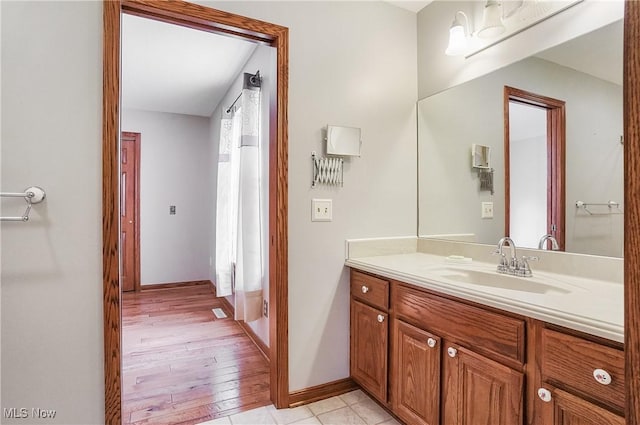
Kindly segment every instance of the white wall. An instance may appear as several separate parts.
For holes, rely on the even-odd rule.
[[[453,9],[443,13],[429,6],[419,15],[420,31],[416,34],[416,16],[382,2],[264,2],[210,2],[204,4],[290,27],[289,136],[289,248],[290,390],[297,390],[348,376],[348,274],[343,266],[344,238],[414,235],[416,223],[416,132],[415,111],[418,52],[420,59],[420,98],[480,74],[460,72],[461,64],[447,67],[440,64],[441,45],[431,57],[424,43],[436,43],[451,23]],[[2,223],[2,407],[39,406],[58,410],[55,422],[67,424],[97,424],[103,422],[103,327],[101,261],[101,142],[102,4],[97,2],[2,2],[2,190],[19,190],[30,184],[40,184],[47,190],[48,200],[36,207],[30,224]],[[345,187],[310,189],[311,151],[323,152],[322,129],[327,123],[357,126],[363,128],[363,156],[345,162]],[[492,61],[488,54],[476,58],[487,64],[482,73],[532,54],[529,43],[542,49],[559,41],[548,39],[543,23],[499,46],[510,53],[510,59]],[[326,197],[334,199],[334,222],[310,223],[310,198]],[[583,15],[607,18],[594,0],[587,0],[582,6],[592,11]],[[577,21],[573,12],[558,16],[556,22]],[[557,25],[567,32],[565,40],[576,35],[573,25]],[[453,2],[436,2],[443,7],[460,8]],[[16,205],[4,202],[3,213]]]
[[[566,101],[566,251],[611,256],[622,256],[623,240],[623,215],[611,215],[589,216],[575,209],[575,201],[596,202],[623,201],[623,148],[619,141],[622,130],[622,87],[537,58],[530,58],[419,101],[419,124],[420,234],[475,233],[480,243],[495,243],[504,233],[504,200],[503,87],[506,85]],[[470,167],[469,155],[471,142],[491,146],[492,166],[495,170],[494,179],[495,195],[480,191],[476,174]],[[480,219],[480,205],[482,201],[494,201],[494,220]],[[544,76],[553,75],[552,79]]]
[[[101,141],[102,7],[100,2],[2,2],[2,186],[11,189],[39,183],[47,189],[49,199],[35,211],[33,222],[19,226],[3,224],[2,315],[2,406],[41,406],[59,410],[55,422],[69,424],[97,424],[103,422],[103,328],[101,258]],[[220,8],[290,27],[289,134],[289,230],[290,390],[294,390],[348,377],[349,286],[344,261],[344,239],[359,237],[414,235],[416,223],[416,139],[415,106],[417,87],[415,14],[381,2],[223,2],[212,4]],[[345,163],[345,188],[310,189],[311,150],[323,151],[322,128],[328,123],[358,126],[363,129],[363,156]],[[310,223],[310,198],[329,197],[334,199],[334,222]]]
[[[218,160],[218,147],[220,131],[220,121],[222,114],[233,102],[241,91],[243,86],[243,72],[254,74],[258,69],[262,78],[261,93],[261,144],[260,148],[261,156],[261,199],[262,211],[261,218],[264,234],[262,242],[263,262],[263,288],[262,295],[263,299],[269,301],[269,244],[268,237],[269,215],[269,134],[270,112],[275,113],[276,92],[277,88],[276,73],[276,50],[268,46],[258,45],[254,52],[236,78],[212,115],[210,121],[212,148],[211,158],[215,165]],[[259,337],[268,347],[269,343],[269,319],[263,316],[259,320],[247,323]],[[210,241],[211,251],[214,259],[210,272],[210,279],[215,283],[215,223],[210,233]],[[217,173],[212,177],[214,194],[217,182]],[[233,304],[235,299],[231,296],[227,299]],[[213,216],[215,221],[215,205],[213,205]],[[215,202],[215,195],[212,200]]]
[[[624,2],[620,0],[603,1],[599,0],[586,0],[492,47],[469,58],[445,56],[444,51],[448,42],[449,30],[456,11],[460,10],[467,13],[472,22],[481,20],[481,16],[475,16],[477,1],[441,1],[437,0],[429,4],[418,13],[418,94],[420,99],[503,67],[622,18],[623,14]]]
[[[216,219],[211,210],[211,200],[214,188],[211,177],[217,167],[209,161],[211,146],[209,132],[209,118],[179,114],[123,109],[121,120],[121,130],[141,133],[140,184],[140,259],[141,285],[209,280],[209,261],[211,253],[208,235]],[[169,205],[176,205],[176,215],[169,215]]]
[[[1,141],[2,191],[19,191],[31,185],[40,185],[46,190],[47,200],[34,207],[29,223],[2,223],[1,318],[2,350],[2,407],[57,409],[55,420],[6,420],[2,423],[104,424],[104,408],[101,211],[102,7],[101,2],[0,2],[2,12],[1,47],[2,62],[1,85]],[[22,214],[24,202],[15,199],[2,201],[2,214]]]
[[[415,106],[417,89],[416,44],[416,16],[408,11],[380,2],[268,2],[201,2],[210,6],[286,26],[290,28],[289,137],[289,334],[290,391],[349,377],[349,286],[348,271],[344,266],[344,242],[346,238],[416,235],[416,129]],[[323,129],[328,124],[362,127],[362,156],[345,161],[344,188],[311,188],[311,151],[324,152]],[[310,222],[312,198],[333,198],[333,222]]]

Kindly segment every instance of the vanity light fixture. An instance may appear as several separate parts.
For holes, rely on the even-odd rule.
[[[472,33],[469,30],[469,21],[467,15],[461,11],[457,11],[454,17],[454,19],[449,31],[449,44],[444,53],[449,56],[457,56],[465,54],[467,52],[468,44],[468,39]],[[466,29],[457,16],[461,15],[465,18]]]
[[[503,22],[503,15],[502,4],[496,0],[487,0],[483,13],[482,25],[476,36],[480,38],[493,38],[498,36],[505,32],[506,29]]]

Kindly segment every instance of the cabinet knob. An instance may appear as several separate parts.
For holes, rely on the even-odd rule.
[[[612,381],[611,375],[606,371],[602,369],[595,369],[593,372],[594,379],[599,383],[605,385],[609,385]]]
[[[448,355],[453,358],[456,357],[457,353],[457,349],[453,348],[454,347],[449,347],[447,350]]]
[[[436,340],[433,338],[429,338],[428,337],[427,344],[430,348],[434,348],[436,345]]]
[[[383,321],[384,323],[385,317],[383,315],[379,314],[377,317],[378,322],[382,323]]]
[[[538,395],[541,400],[545,402],[550,402],[552,398],[551,392],[547,389],[543,388],[539,388],[537,392]]]
[[[365,293],[369,292],[369,288],[367,286],[363,285],[361,288],[362,293],[363,293],[367,294]]]

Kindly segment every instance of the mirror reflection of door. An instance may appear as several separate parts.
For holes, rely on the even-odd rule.
[[[564,168],[565,122],[564,102],[510,87],[505,87],[505,106],[504,110],[505,130],[505,234],[510,236],[519,247],[538,248],[539,241],[545,235],[552,235],[557,241],[560,249],[564,251],[565,217]],[[551,242],[547,241],[543,247],[551,250]]]

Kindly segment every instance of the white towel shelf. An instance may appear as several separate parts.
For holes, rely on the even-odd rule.
[[[621,208],[619,203],[611,200],[606,203],[589,203],[579,200],[575,204],[576,208],[583,210],[590,215],[600,215],[619,214],[623,214],[623,210]],[[599,207],[607,207],[606,209],[594,210]]]

